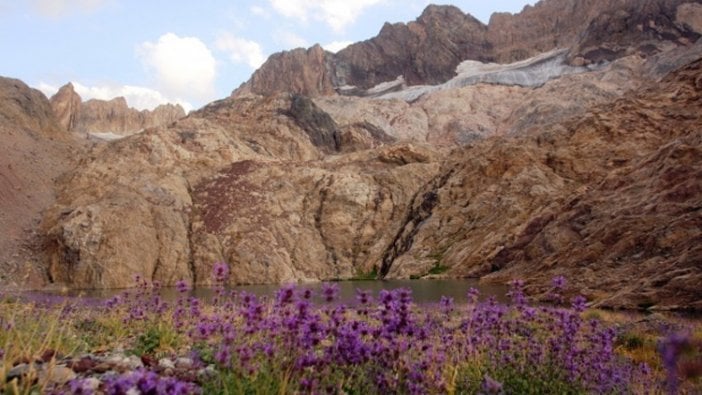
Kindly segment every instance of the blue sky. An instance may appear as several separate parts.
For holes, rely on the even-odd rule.
[[[178,102],[191,109],[226,96],[248,78],[255,69],[273,52],[319,43],[329,50],[338,50],[346,43],[364,40],[375,36],[385,22],[407,22],[415,19],[429,2],[424,0],[258,0],[233,1],[213,0],[194,1],[162,0],[0,0],[0,53],[4,54],[0,66],[0,75],[20,79],[50,95],[67,81],[73,82],[83,99],[125,96],[130,105],[139,108],[152,108],[161,102]],[[524,6],[536,2],[523,0],[458,0],[450,3],[486,22],[493,11],[518,13]]]

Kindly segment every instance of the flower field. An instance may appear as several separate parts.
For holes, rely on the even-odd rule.
[[[232,292],[221,287],[213,299],[206,301],[189,296],[189,284],[179,282],[180,298],[166,303],[159,295],[158,286],[140,281],[139,288],[102,302],[82,299],[29,301],[6,296],[0,304],[0,371],[6,379],[0,382],[0,391],[10,394],[52,393],[59,394],[273,394],[296,393],[370,394],[612,394],[701,393],[702,345],[699,326],[650,321],[643,329],[612,322],[587,309],[582,296],[565,302],[561,294],[566,282],[561,278],[554,280],[553,305],[529,306],[519,281],[512,283],[511,304],[500,304],[491,299],[482,300],[475,289],[466,290],[465,300],[444,299],[433,305],[415,305],[410,290],[398,289],[372,294],[359,290],[353,303],[339,303],[337,285],[328,283],[316,295],[308,289],[287,285],[268,298],[242,292]],[[213,275],[223,277],[227,267],[217,266]]]

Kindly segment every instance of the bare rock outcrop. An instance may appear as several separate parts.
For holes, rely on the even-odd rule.
[[[341,127],[365,122],[373,125],[397,141],[428,143],[437,148],[452,148],[491,136],[527,133],[558,123],[567,118],[582,113],[594,105],[610,102],[646,81],[655,80],[661,73],[648,71],[652,64],[637,56],[629,56],[611,63],[608,67],[593,72],[569,75],[550,81],[536,89],[526,87],[480,84],[429,92],[411,103],[398,99],[372,98],[362,99],[345,96],[320,97],[314,99],[314,103],[334,118]]]
[[[233,96],[242,96],[250,94],[264,94],[269,95],[289,92],[307,96],[329,95],[334,93],[333,70],[330,62],[330,53],[325,51],[321,46],[316,45],[308,49],[299,48],[274,54],[267,60],[268,67],[262,67],[255,71],[249,81],[236,90]]]
[[[313,164],[325,157],[326,148],[315,143],[314,123],[301,123],[292,97],[284,95],[270,98],[229,99],[213,103],[171,126],[150,129],[142,133],[98,148],[61,185],[58,202],[47,214],[43,227],[49,239],[49,273],[51,281],[80,288],[117,288],[132,286],[134,273],[170,286],[182,278],[206,285],[211,279],[205,274],[216,258],[234,259],[236,246],[228,236],[220,240],[209,234],[214,231],[240,232],[231,226],[245,220],[247,209],[259,216],[271,215],[272,208],[253,206],[255,202],[268,199],[277,207],[297,202],[300,192],[333,175],[323,164]],[[232,282],[267,282],[287,277],[281,274],[294,265],[288,261],[276,261],[269,275],[232,277]],[[337,190],[339,211],[344,211],[344,204],[357,207],[354,189]],[[239,177],[249,162],[264,169],[255,179],[238,182]],[[387,187],[370,175],[357,180],[349,174],[344,185],[362,182],[379,190]],[[277,197],[264,191],[280,185],[288,185],[288,194]],[[309,279],[312,271],[298,272],[296,279]],[[310,119],[326,119],[320,109]],[[262,253],[271,247],[262,243],[255,251]],[[410,177],[397,175],[398,179],[411,185]],[[290,206],[290,216],[302,207]],[[310,252],[319,245],[309,244]],[[385,169],[400,166],[384,164]]]
[[[554,49],[567,48],[569,63],[579,66],[613,60],[632,54],[652,55],[676,46],[686,46],[695,42],[702,33],[698,24],[700,0],[543,0],[532,6],[526,6],[520,14],[497,13],[492,16],[490,23],[486,25],[455,7],[430,5],[416,21],[408,23],[385,24],[377,37],[351,45],[335,54],[325,52],[318,46],[305,51],[301,49],[274,55],[252,76],[251,80],[234,91],[233,95],[252,94],[267,95],[282,92],[299,93],[311,96],[329,95],[338,92],[346,94],[362,94],[368,89],[401,77],[407,85],[434,85],[445,82],[455,75],[457,65],[466,60],[503,63],[519,61]]]
[[[148,128],[171,123],[185,116],[184,109],[178,104],[168,104],[160,105],[153,110],[144,110],[140,111],[129,107],[125,98],[119,97],[108,101],[93,99],[83,102],[80,96],[76,93],[72,84],[68,83],[62,87],[50,100],[52,108],[61,125],[68,131],[84,134],[91,133],[112,133],[122,135],[132,134],[141,130]]]
[[[384,26],[381,36],[332,55],[318,47],[276,55],[230,98],[214,102],[185,118],[97,148],[60,182],[57,203],[47,212],[42,226],[49,243],[49,280],[73,287],[129,287],[134,274],[169,285],[182,278],[204,286],[212,283],[208,273],[217,260],[231,264],[230,284],[346,279],[373,273],[401,279],[444,271],[447,277],[476,277],[500,283],[524,277],[532,294],[546,291],[552,276],[565,275],[575,289],[604,307],[702,308],[698,284],[702,282],[700,240],[700,140],[702,76],[702,42],[695,43],[697,1],[634,0],[545,0],[515,16],[497,15],[487,27],[452,7],[429,7],[415,23]],[[442,84],[408,100],[393,98],[403,80],[421,84],[446,81],[464,56],[505,63],[562,45],[568,48],[571,63],[603,62],[599,66],[522,86],[477,82],[464,85]],[[403,78],[381,87],[379,97],[328,95],[351,82],[361,89],[401,74]],[[523,37],[508,31],[523,30]]]
[[[702,59],[607,106],[595,106],[585,114],[526,136],[487,139],[456,151],[441,172],[445,180],[439,185],[430,185],[413,202],[411,211],[423,216],[420,226],[411,220],[397,234],[394,246],[386,253],[382,272],[394,277],[426,274],[434,266],[446,267],[448,276],[473,276],[496,282],[522,277],[532,284],[532,293],[548,289],[550,278],[559,274],[569,277],[575,288],[604,306],[636,308],[701,308],[698,283],[702,282],[702,250],[699,246],[702,199],[700,157],[702,147],[699,133],[702,79]],[[425,196],[435,196],[429,212],[421,214],[426,202]]]
[[[38,240],[37,225],[41,218],[41,212],[54,202],[54,183],[61,173],[71,168],[77,145],[61,127],[56,119],[46,98],[41,92],[30,88],[19,80],[0,77],[0,153],[0,287],[23,285],[40,286],[43,278],[36,249]]]
[[[374,271],[392,232],[401,223],[402,215],[415,190],[433,177],[439,168],[432,151],[422,147],[394,146],[306,163],[261,163],[253,161],[236,162],[194,188],[194,212],[192,231],[195,267],[198,284],[212,281],[209,275],[213,262],[228,261],[232,269],[231,282],[241,284],[347,279],[365,275]]]

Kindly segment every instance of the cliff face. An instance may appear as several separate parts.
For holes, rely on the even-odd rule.
[[[585,114],[526,136],[485,140],[455,151],[440,173],[441,184],[430,186],[418,194],[411,207],[420,214],[428,195],[436,202],[423,216],[419,227],[412,220],[397,233],[394,245],[410,247],[389,249],[384,258],[382,272],[394,278],[425,274],[436,265],[447,267],[447,276],[478,276],[489,282],[521,277],[531,284],[532,292],[548,289],[550,279],[556,275],[566,275],[577,289],[605,306],[644,308],[648,306],[702,308],[698,286],[702,279],[702,248],[696,240],[702,237],[700,210],[702,206],[701,169],[702,140],[699,133],[702,79],[702,59],[663,79],[606,106],[595,106]]]
[[[54,116],[48,101],[42,93],[29,87],[19,80],[0,77],[0,165],[0,252],[0,287],[10,287],[16,284],[12,281],[24,277],[32,285],[41,284],[42,275],[39,257],[33,249],[38,238],[36,230],[42,211],[54,203],[54,182],[62,172],[68,170],[71,165],[71,158],[75,153],[71,146],[75,144],[61,127]]]
[[[317,46],[307,51],[297,50],[273,55],[253,76],[249,81],[232,94],[238,96],[249,93],[267,95],[277,92],[299,93],[313,96],[328,95],[349,86],[355,87],[357,93],[402,76],[408,85],[433,85],[447,81],[455,75],[456,68],[462,61],[471,60],[510,63],[558,48],[569,48],[568,62],[577,66],[612,60],[636,53],[648,56],[675,46],[688,45],[700,38],[700,1],[696,0],[542,0],[534,6],[528,6],[519,14],[494,14],[487,26],[453,6],[429,6],[417,20],[409,23],[386,24],[375,38],[346,47],[336,54],[325,52]]]
[[[128,107],[126,100],[120,97],[108,101],[93,99],[83,102],[80,96],[76,93],[72,84],[68,83],[62,87],[50,100],[51,106],[61,125],[68,131],[80,133],[112,133],[125,135],[134,133],[147,128],[170,123],[185,116],[185,112],[181,106],[172,104],[160,105],[152,111],[146,110],[141,111]]]

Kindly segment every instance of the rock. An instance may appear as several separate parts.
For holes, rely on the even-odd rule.
[[[393,277],[423,274],[432,265],[425,260],[431,258],[450,268],[446,275],[482,277],[484,281],[506,282],[520,277],[535,287],[547,287],[551,278],[558,274],[566,275],[575,289],[597,289],[596,301],[600,306],[634,308],[700,308],[698,285],[702,276],[698,263],[702,257],[702,248],[694,241],[702,237],[698,212],[702,196],[697,177],[702,170],[695,158],[702,157],[702,141],[695,127],[702,119],[696,110],[702,102],[697,83],[702,73],[702,60],[698,60],[658,82],[652,82],[609,105],[596,106],[564,123],[518,137],[486,139],[454,152],[455,157],[445,164],[440,177],[445,182],[429,184],[415,196],[405,226],[396,234],[394,247],[384,254],[384,272]]]
[[[86,388],[95,391],[99,388],[101,384],[102,384],[100,380],[94,377],[90,377],[83,379],[82,384],[83,382],[83,388]]]
[[[163,358],[159,360],[158,364],[160,368],[167,369],[175,369],[175,365],[173,361],[171,359],[165,358]]]
[[[456,67],[466,59],[486,62],[509,63],[526,59],[555,49],[570,48],[569,60],[574,66],[609,61],[633,54],[648,56],[678,46],[687,46],[700,38],[699,4],[683,0],[624,0],[616,2],[597,0],[558,0],[540,2],[533,6],[526,6],[520,14],[495,13],[487,26],[456,7],[429,5],[416,21],[408,23],[385,24],[376,37],[347,47],[335,54],[324,52],[318,45],[308,50],[301,49],[272,55],[249,81],[233,92],[234,97],[249,94],[268,95],[285,92],[315,97],[338,93],[364,96],[371,88],[396,81],[406,85],[436,85],[447,81],[455,76]]]
[[[105,362],[101,362],[103,363],[99,363],[93,367],[92,367],[91,371],[100,374],[108,373],[109,372],[113,369],[113,365],[110,364]]]
[[[217,371],[214,366],[215,365],[209,365],[206,367],[198,370],[197,372],[197,376],[203,379],[206,379],[217,376]]]
[[[291,100],[291,105],[288,114],[308,135],[313,145],[329,153],[339,151],[341,143],[338,128],[333,119],[326,113],[317,107],[313,101],[306,97],[298,95],[294,95]]]
[[[333,55],[317,47],[274,56],[232,97],[216,101],[180,120],[96,148],[57,183],[57,203],[45,212],[42,230],[48,257],[45,271],[52,282],[83,288],[133,287],[133,274],[171,286],[179,279],[205,286],[213,284],[210,273],[215,261],[230,264],[229,285],[346,279],[375,272],[388,277],[424,276],[438,265],[447,267],[446,277],[481,277],[483,281],[503,283],[518,277],[527,279],[529,293],[542,293],[554,275],[566,275],[574,287],[602,306],[642,308],[700,308],[695,289],[700,280],[698,247],[699,167],[699,101],[701,44],[689,44],[696,36],[694,18],[682,23],[679,0],[603,1],[548,0],[514,15],[496,14],[487,27],[454,7],[430,6],[416,22],[384,26],[379,36]],[[530,59],[515,65],[463,63],[460,78],[452,79],[459,63],[469,58],[501,63]],[[574,74],[568,61],[587,67]],[[358,96],[330,96],[334,90]]]
[[[185,116],[183,108],[178,104],[170,104],[160,105],[151,111],[147,110],[141,111],[128,107],[126,100],[122,96],[108,101],[93,99],[83,102],[80,96],[76,93],[72,84],[68,83],[62,87],[50,100],[51,106],[60,123],[66,130],[80,134],[95,133],[113,133],[119,135],[131,134],[150,127],[168,124]]]
[[[26,363],[22,363],[15,366],[8,371],[6,375],[6,382],[9,382],[15,379],[21,380],[25,376],[29,374],[32,368]]]
[[[45,363],[49,362],[54,358],[58,358],[56,350],[50,349],[46,349],[42,354],[40,358],[41,361]]]
[[[39,375],[38,379],[40,383],[44,383],[50,385],[62,385],[67,383],[77,377],[76,373],[71,369],[62,365],[52,366],[46,366],[39,371]]]
[[[54,203],[55,197],[53,183],[59,175],[73,167],[73,161],[78,155],[80,145],[62,130],[51,109],[49,102],[41,92],[30,88],[19,80],[0,77],[0,152],[0,210],[3,214],[0,219],[0,262],[7,262],[10,266],[2,268],[3,279],[0,283],[0,288],[4,288],[6,283],[38,288],[44,285],[44,276],[36,265],[25,264],[36,251],[41,251],[41,239],[33,236],[32,232],[36,230],[35,222],[41,218],[41,212]],[[22,248],[28,245],[31,249]]]
[[[70,361],[67,365],[69,367],[75,372],[80,374],[86,372],[93,371],[96,366],[99,363],[90,356],[84,356],[77,360]]]
[[[309,96],[329,95],[334,93],[334,86],[332,82],[332,76],[329,72],[330,66],[327,52],[318,44],[306,50],[301,48],[274,54],[270,57],[266,67],[262,67],[255,71],[250,80],[235,92],[234,97],[243,96],[250,94],[261,94],[272,95],[278,93],[289,92]]]
[[[69,82],[69,83],[61,87],[56,94],[53,95],[50,100],[51,107],[59,122],[66,130],[73,130],[76,126],[82,102],[81,97],[75,92],[73,84]]]
[[[132,355],[127,358],[125,358],[125,363],[130,369],[134,370],[145,367],[144,366],[144,364],[140,358],[134,355]]]
[[[676,23],[686,26],[691,30],[702,34],[702,4],[691,2],[681,4],[676,11]]]
[[[193,365],[193,360],[189,358],[181,357],[180,357],[176,359],[175,366],[178,368],[186,368],[184,369],[191,368]]]
[[[597,63],[609,61],[634,53],[638,53],[644,56],[649,56],[677,45],[688,45],[697,41],[702,31],[688,24],[674,23],[680,13],[679,8],[690,9],[695,7],[683,7],[683,1],[657,0],[634,1],[619,7],[610,7],[592,20],[577,44],[571,50],[571,59],[581,57],[585,59],[587,63]]]

